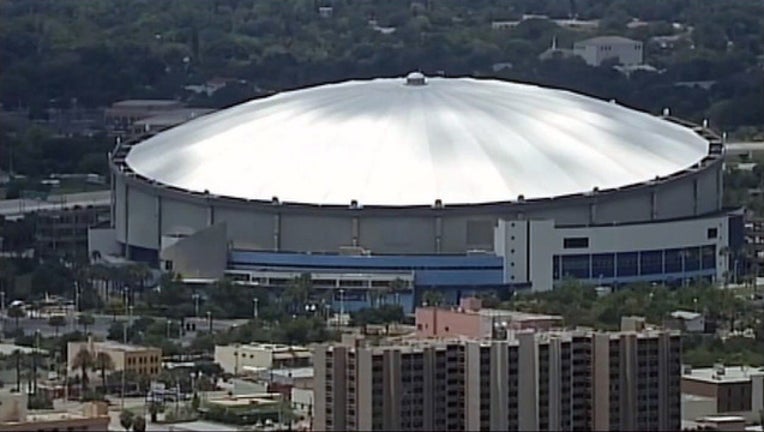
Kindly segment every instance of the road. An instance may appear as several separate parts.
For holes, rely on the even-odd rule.
[[[728,153],[745,153],[751,151],[764,151],[764,141],[752,141],[750,142],[742,142],[726,143],[725,148]]]
[[[48,318],[32,318],[27,317],[19,319],[19,327],[27,334],[34,334],[38,329],[42,337],[50,337],[56,335],[56,329],[48,324]],[[189,343],[200,332],[206,332],[209,327],[209,322],[206,317],[187,317],[186,322],[189,330],[182,335],[182,342]],[[113,315],[99,314],[93,314],[94,324],[88,327],[88,332],[96,337],[104,338],[115,319]],[[246,323],[247,319],[233,320],[217,320],[213,318],[212,325],[214,332],[224,331],[234,326]],[[58,335],[72,332],[76,330],[83,331],[82,327],[77,324],[76,317],[70,315],[65,326],[58,329]],[[0,321],[3,331],[15,329],[15,320],[0,314]],[[116,321],[127,321],[130,317],[123,315],[116,315]],[[155,317],[157,321],[162,322],[165,318]],[[177,338],[178,334],[172,334],[172,338]],[[139,317],[133,316],[134,321]]]

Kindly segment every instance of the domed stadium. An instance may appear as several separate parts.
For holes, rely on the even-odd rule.
[[[380,289],[390,299],[411,307],[423,290],[441,290],[451,297],[484,290],[549,290],[566,278],[613,285],[643,281],[678,282],[695,278],[718,279],[730,267],[728,254],[722,253],[742,241],[736,231],[741,218],[722,209],[723,142],[712,130],[664,115],[659,117],[567,91],[489,79],[429,77],[415,72],[406,77],[351,81],[290,91],[250,101],[194,120],[152,136],[119,144],[110,157],[113,175],[113,236],[123,255],[177,272],[188,280],[213,280],[226,275],[242,283],[278,289],[296,275],[311,273],[314,288],[340,291],[349,307],[367,304],[371,290]]]

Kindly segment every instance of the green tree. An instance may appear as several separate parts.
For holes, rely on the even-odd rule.
[[[90,314],[80,314],[78,317],[77,321],[80,326],[82,326],[83,330],[83,334],[88,334],[88,328],[95,323],[95,318]]]
[[[134,419],[132,423],[132,430],[135,432],[144,432],[146,429],[146,422],[144,417],[139,415],[134,417]]]
[[[122,410],[119,417],[120,425],[126,430],[124,431],[129,431],[133,425],[135,417],[134,413],[128,410]]]
[[[61,315],[52,315],[48,320],[48,325],[54,327],[55,335],[55,337],[58,337],[59,329],[61,327],[65,326],[66,324],[66,320],[65,316]]]
[[[429,290],[424,293],[422,297],[423,303],[429,306],[439,306],[444,303],[444,299],[443,294],[439,291]]]
[[[15,325],[16,331],[19,331],[19,319],[26,316],[26,314],[22,307],[18,306],[14,306],[8,309],[8,315],[11,319],[12,317],[15,321]]]
[[[93,366],[94,370],[100,371],[101,375],[102,383],[102,390],[104,395],[106,395],[108,391],[107,378],[107,371],[112,371],[114,368],[114,363],[112,357],[108,353],[104,352],[98,352],[95,357],[93,362]]]
[[[75,356],[72,363],[72,369],[81,369],[81,392],[83,395],[87,392],[88,386],[88,378],[87,371],[92,368],[94,359],[92,354],[86,347],[82,346]]]

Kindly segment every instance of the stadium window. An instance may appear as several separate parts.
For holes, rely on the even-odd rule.
[[[701,265],[702,269],[714,269],[716,266],[715,258],[716,256],[716,245],[710,245],[708,246],[703,246],[701,249]]]
[[[640,252],[640,274],[647,275],[659,274],[663,273],[663,250],[656,250],[654,251],[644,251]]]
[[[665,253],[665,273],[677,273],[682,272],[682,249],[668,249],[664,251]]]
[[[617,276],[621,277],[626,276],[636,276],[638,273],[638,254],[635,252],[627,252],[623,253],[617,253]]]
[[[716,228],[708,228],[707,231],[707,238],[709,239],[713,239],[717,238],[718,234],[718,229]]]
[[[563,242],[563,246],[565,249],[582,248],[589,248],[589,241],[588,237],[572,237],[570,238],[564,238]]]
[[[592,257],[592,277],[595,278],[604,277],[609,278],[615,276],[614,266],[615,262],[615,258],[614,254],[611,253],[607,254],[594,254]]]
[[[590,255],[586,254],[580,254],[578,255],[568,255],[562,256],[562,275],[572,277],[579,279],[590,279]]]
[[[684,249],[685,259],[685,271],[695,271],[700,270],[700,248],[696,247],[692,247]]]

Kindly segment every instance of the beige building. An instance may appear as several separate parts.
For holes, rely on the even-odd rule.
[[[81,412],[71,412],[55,411],[35,413],[29,413],[27,409],[28,397],[26,393],[1,393],[0,398],[0,431],[4,432],[9,431],[103,431],[107,430],[110,419],[108,412],[108,407],[105,403],[93,402],[84,405]]]
[[[118,371],[125,370],[134,372],[141,375],[147,375],[151,376],[159,374],[162,368],[162,351],[158,348],[133,345],[127,345],[111,341],[106,341],[98,342],[91,340],[84,342],[69,342],[67,346],[67,366],[69,373],[75,375],[79,373],[79,369],[71,367],[78,352],[83,348],[89,350],[94,357],[101,352],[108,354],[111,358],[114,364],[114,371]]]
[[[696,421],[700,418],[711,416],[740,416],[749,421],[759,421],[760,413],[764,408],[764,372],[759,368],[744,366],[726,366],[722,364],[718,364],[711,368],[694,368],[686,367],[683,371],[681,383],[683,412],[683,420],[690,421]]]
[[[354,345],[323,345],[316,349],[314,360],[315,429],[321,430],[679,430],[681,420],[679,404],[680,351],[678,334],[651,330],[604,333],[585,331],[535,332],[531,330],[519,330],[503,340],[473,339],[416,339],[390,345],[369,346],[360,341]]]
[[[305,347],[263,343],[220,345],[215,347],[214,359],[222,368],[226,372],[236,375],[256,372],[267,369],[297,368],[310,366],[312,357],[311,350]]]

